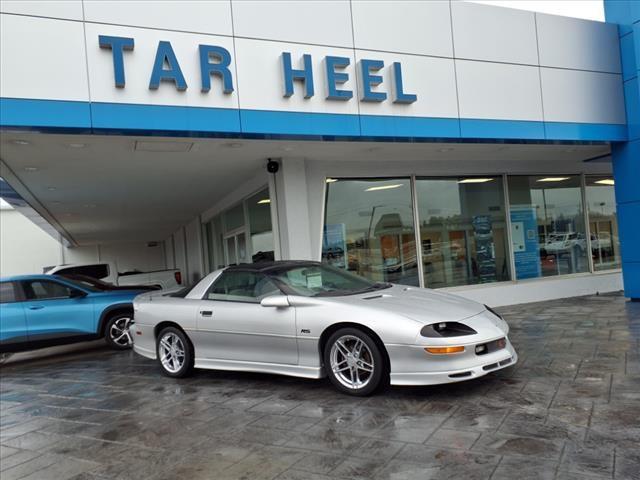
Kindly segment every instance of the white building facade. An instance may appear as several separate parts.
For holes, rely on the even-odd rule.
[[[2,1],[1,36],[2,177],[25,208],[31,209],[73,247],[107,248],[158,241],[163,247],[166,267],[179,267],[191,281],[224,265],[268,259],[312,259],[326,262],[376,280],[451,290],[495,306],[622,289],[622,252],[635,247],[620,240],[611,149],[630,140],[618,25],[454,1],[137,1],[79,1]],[[628,296],[636,298],[634,278],[629,277]]]

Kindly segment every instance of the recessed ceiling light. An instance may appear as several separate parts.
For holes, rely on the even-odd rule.
[[[156,152],[161,152],[178,153],[189,152],[193,146],[193,142],[167,141],[136,141],[134,149],[135,151]]]
[[[571,177],[544,177],[546,178],[538,179],[537,182],[561,182],[569,179]]]
[[[37,167],[27,166],[29,167],[25,167],[24,170],[28,172],[34,172],[38,170],[38,168]]]
[[[267,198],[268,199],[263,199],[258,201],[257,204],[270,204],[271,202],[271,200]]]
[[[332,178],[326,178],[326,183],[333,183],[338,181],[338,179]]]
[[[602,179],[594,182],[595,184],[608,185],[615,185],[614,179]]]
[[[495,180],[492,178],[467,178],[456,182],[459,184],[484,183],[489,182]]]
[[[405,184],[394,184],[390,185],[385,185],[373,187],[371,187],[364,190],[367,192],[392,189],[398,188],[403,186]]]
[[[71,148],[83,148],[87,145],[83,143],[70,143],[66,145]]]
[[[30,142],[26,140],[18,139],[16,139],[11,141],[14,145],[18,145],[23,146],[30,145]]]

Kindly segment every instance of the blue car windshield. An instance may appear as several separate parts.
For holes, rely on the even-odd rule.
[[[76,288],[94,293],[99,292],[103,291],[89,284],[84,282],[80,282],[65,278],[64,281],[67,284]]]
[[[377,283],[337,268],[325,265],[309,265],[307,266],[298,266],[275,271],[269,275],[282,286],[284,291],[289,294],[311,297],[338,296],[358,294],[391,287],[386,283]]]

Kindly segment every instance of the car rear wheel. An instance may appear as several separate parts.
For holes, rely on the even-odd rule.
[[[177,378],[181,378],[190,374],[193,368],[194,362],[194,356],[191,344],[185,333],[174,327],[167,327],[160,332],[157,339],[157,359],[164,374],[170,377]]]
[[[129,349],[132,345],[132,340],[129,332],[129,328],[132,322],[132,313],[122,313],[114,315],[107,321],[105,333],[106,341],[110,347],[119,350]]]
[[[324,364],[329,378],[333,385],[340,391],[351,395],[362,396],[370,395],[383,385],[388,375],[387,368],[381,351],[377,344],[367,333],[355,328],[343,328],[332,334],[325,346],[324,353]]]

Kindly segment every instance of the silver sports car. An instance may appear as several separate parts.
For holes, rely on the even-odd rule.
[[[310,261],[278,261],[229,267],[211,273],[192,288],[171,294],[151,291],[134,299],[134,324],[130,327],[136,353],[156,360],[165,374],[172,377],[184,377],[194,368],[264,372],[312,378],[328,377],[335,387],[343,392],[356,395],[368,395],[387,383],[395,385],[426,385],[455,382],[476,378],[517,363],[517,354],[507,338],[508,326],[500,316],[486,306],[452,295],[419,288],[373,282],[336,268]]]

